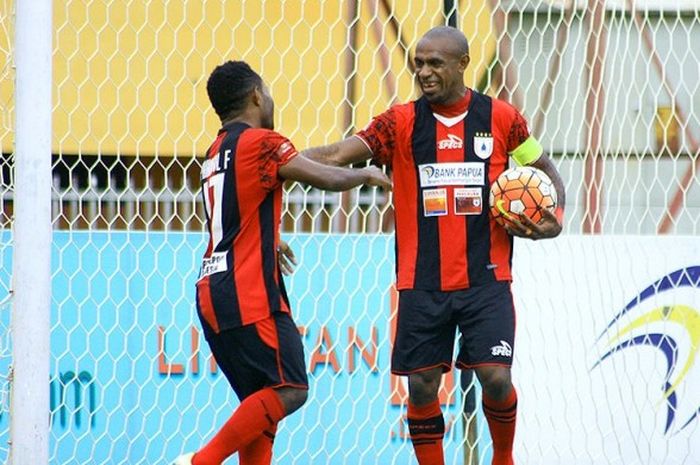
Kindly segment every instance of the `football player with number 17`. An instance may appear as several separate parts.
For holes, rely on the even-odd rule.
[[[201,181],[209,239],[196,285],[196,307],[206,340],[218,365],[240,400],[240,404],[209,442],[197,451],[184,454],[175,459],[174,465],[220,465],[229,457],[237,453],[240,465],[270,465],[272,458],[273,441],[280,421],[301,407],[307,399],[308,382],[301,337],[292,316],[282,276],[285,266],[278,253],[285,253],[279,238],[284,180],[298,181],[324,190],[343,191],[362,184],[390,188],[392,181],[377,167],[354,169],[326,166],[300,156],[291,141],[274,130],[274,101],[264,80],[244,61],[228,61],[214,69],[207,82],[207,90],[212,106],[221,120],[221,127],[202,164]]]

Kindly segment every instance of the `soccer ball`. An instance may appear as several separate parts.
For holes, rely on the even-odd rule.
[[[537,224],[543,219],[542,210],[547,209],[554,213],[557,202],[556,191],[550,178],[541,170],[531,167],[514,167],[503,172],[491,186],[489,196],[490,212],[498,224],[503,225],[517,218],[521,212]]]

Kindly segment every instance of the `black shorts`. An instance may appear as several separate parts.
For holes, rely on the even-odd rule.
[[[451,369],[455,340],[456,328],[463,334],[456,365],[460,368],[469,368],[484,365],[494,365],[511,366],[514,346],[515,315],[510,283],[499,281],[463,290],[446,292],[438,291],[404,290],[399,292],[399,299],[396,334],[392,354],[391,371],[395,374],[404,375],[441,366],[444,373]]]
[[[289,386],[308,389],[308,383],[303,346],[300,334],[291,316],[287,313],[277,312],[268,318],[246,326],[225,330],[219,333],[204,332],[215,360],[239,398],[241,400],[266,387],[274,387]]]

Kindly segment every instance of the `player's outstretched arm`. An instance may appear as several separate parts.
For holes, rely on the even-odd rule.
[[[343,191],[364,184],[391,189],[392,184],[390,179],[381,170],[374,166],[356,169],[331,166],[317,162],[304,156],[297,156],[279,168],[279,175],[285,179],[301,182],[327,191]]]
[[[323,164],[335,166],[344,166],[364,161],[372,157],[372,153],[366,144],[358,136],[353,136],[339,142],[328,145],[310,148],[301,151],[300,155]]]

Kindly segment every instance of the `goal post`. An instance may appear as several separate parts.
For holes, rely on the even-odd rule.
[[[15,42],[16,83],[15,88],[15,151],[14,203],[12,279],[10,290],[12,297],[12,316],[11,320],[12,354],[10,400],[11,421],[10,428],[11,451],[8,463],[12,465],[29,464],[45,465],[49,461],[49,388],[47,380],[49,376],[51,283],[51,173],[52,107],[52,4],[51,0],[21,1],[16,3]]]

